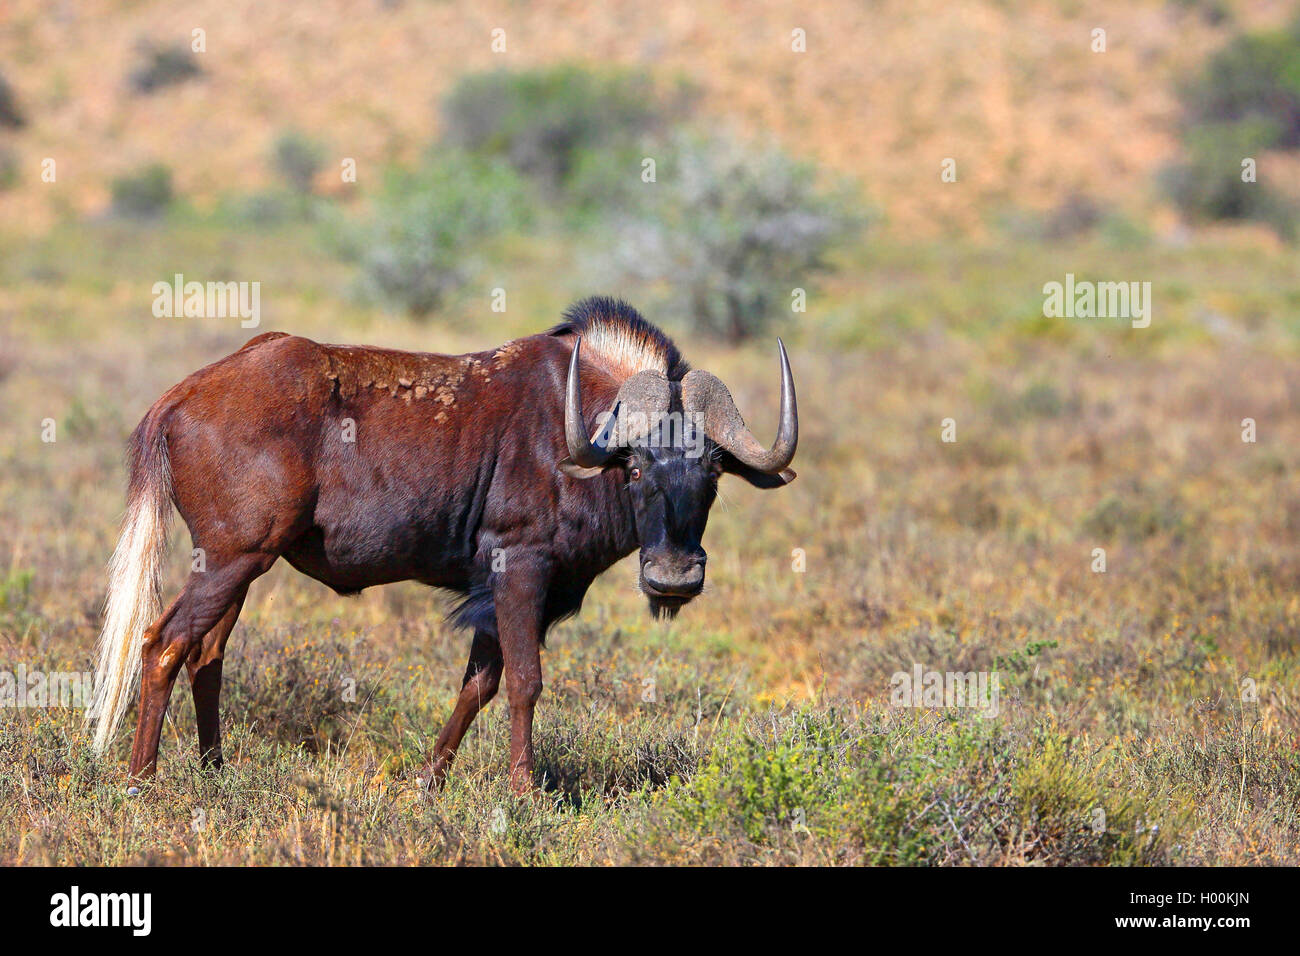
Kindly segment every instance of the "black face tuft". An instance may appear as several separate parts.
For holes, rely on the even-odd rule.
[[[675,619],[679,611],[691,599],[675,600],[648,597],[649,610],[652,618],[656,620],[671,620]]]
[[[706,554],[701,543],[711,506],[716,498],[719,473],[708,448],[640,447],[631,450],[624,465],[624,477],[632,500],[641,547],[639,585],[647,597],[652,617],[671,619],[704,588]]]

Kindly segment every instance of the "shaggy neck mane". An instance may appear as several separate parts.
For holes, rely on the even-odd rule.
[[[554,336],[573,335],[582,337],[582,360],[602,367],[617,381],[621,382],[643,370],[659,371],[670,380],[680,380],[689,370],[689,366],[669,337],[645,319],[629,303],[609,297],[590,297],[575,304],[566,311],[562,322],[546,332]]]

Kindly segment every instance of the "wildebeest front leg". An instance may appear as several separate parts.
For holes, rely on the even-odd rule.
[[[426,778],[430,787],[439,787],[443,784],[449,767],[466,732],[478,713],[497,693],[503,665],[500,645],[496,635],[476,629],[460,694],[452,714],[437,740],[431,762],[426,771]]]
[[[534,789],[532,778],[534,763],[532,732],[534,709],[542,690],[542,679],[540,655],[543,622],[544,588],[537,578],[524,574],[506,572],[495,589],[496,612],[509,706],[511,737],[510,780],[515,792],[523,794]]]

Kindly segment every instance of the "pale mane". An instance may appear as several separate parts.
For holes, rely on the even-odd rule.
[[[641,371],[656,371],[671,379],[679,379],[690,369],[670,338],[646,320],[630,305],[620,300],[604,297],[592,297],[576,303],[565,314],[565,321],[550,330],[551,335],[581,335],[583,361],[603,366],[616,380],[622,381]]]

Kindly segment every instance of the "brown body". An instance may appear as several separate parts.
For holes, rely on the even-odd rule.
[[[475,631],[461,695],[430,757],[429,782],[441,781],[467,728],[504,678],[510,705],[512,782],[520,791],[531,785],[533,708],[543,686],[539,650],[552,623],[577,611],[593,578],[640,545],[638,508],[624,468],[589,469],[584,478],[566,474],[565,387],[579,328],[561,326],[480,354],[450,356],[323,344],[281,333],[267,333],[174,386],[153,406],[132,435],[128,524],[119,547],[101,651],[100,746],[125,708],[128,662],[140,670],[139,714],[130,766],[133,779],[153,774],[167,701],[182,665],[188,669],[198,718],[200,753],[209,765],[221,764],[218,711],[223,653],[250,584],[280,558],[342,594],[401,580],[417,580],[462,595],[452,619]],[[112,633],[113,600],[149,577],[131,570],[141,537],[160,547],[158,525],[172,503],[182,517],[203,560],[174,601],[137,637]],[[612,403],[639,357],[611,346],[587,348],[577,363],[586,428]],[[680,376],[686,367],[668,340],[649,342],[653,358]],[[702,584],[701,518],[691,528]],[[662,547],[658,569],[668,568],[673,555]]]

